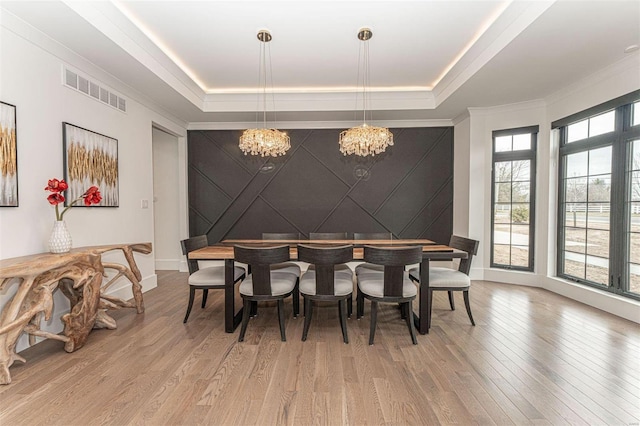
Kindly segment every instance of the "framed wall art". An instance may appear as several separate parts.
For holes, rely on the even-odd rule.
[[[118,140],[68,123],[63,123],[63,140],[65,180],[69,186],[65,195],[65,205],[83,195],[90,186],[97,186],[102,196],[101,202],[91,206],[106,207],[118,207],[119,203],[118,180]],[[81,202],[75,206],[84,206]]]
[[[18,207],[17,158],[16,106],[4,102],[0,102],[0,207]]]

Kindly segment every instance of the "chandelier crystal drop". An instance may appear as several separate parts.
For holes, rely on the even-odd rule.
[[[386,150],[387,146],[393,146],[393,135],[388,128],[372,126],[366,124],[366,109],[369,96],[367,86],[370,80],[369,51],[368,41],[372,38],[373,34],[369,28],[361,28],[358,33],[358,39],[362,41],[364,46],[363,86],[363,124],[344,131],[340,133],[339,144],[341,153],[345,155],[372,156],[382,153]],[[358,84],[360,79],[358,75]]]
[[[258,40],[261,42],[259,70],[259,79],[262,86],[263,106],[263,128],[258,128],[256,118],[256,128],[245,130],[241,136],[239,142],[239,147],[244,154],[259,155],[262,157],[269,156],[277,157],[285,154],[290,147],[290,138],[286,133],[273,128],[267,128],[266,111],[266,92],[267,78],[266,44],[272,40],[270,32],[266,30],[260,30],[257,35]],[[271,65],[270,52],[269,54],[269,68]],[[260,103],[259,95],[258,97],[258,103]]]

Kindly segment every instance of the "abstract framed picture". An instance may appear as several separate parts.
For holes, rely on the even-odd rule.
[[[97,186],[102,196],[101,202],[91,206],[104,207],[119,207],[118,178],[118,140],[68,123],[63,123],[64,172],[68,188],[65,194],[65,206],[82,195],[92,186]],[[80,201],[74,206],[85,206]]]
[[[0,102],[0,207],[18,207],[17,157],[16,106],[4,102]]]

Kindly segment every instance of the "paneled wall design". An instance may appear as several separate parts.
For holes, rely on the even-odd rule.
[[[274,158],[245,156],[237,146],[241,131],[188,131],[189,235],[207,234],[211,244],[226,238],[260,238],[263,232],[298,232],[305,238],[309,232],[372,232],[389,231],[399,238],[427,238],[446,244],[452,232],[453,214],[453,127],[392,129],[395,145],[379,156],[365,158],[341,155],[338,143],[340,129],[301,129],[288,131],[292,147],[285,156]]]

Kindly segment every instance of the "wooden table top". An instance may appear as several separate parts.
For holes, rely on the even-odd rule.
[[[233,245],[218,244],[198,249],[189,253],[189,259],[204,260],[222,260],[234,258]],[[448,246],[435,244],[423,245],[423,253],[447,253],[453,257],[463,257],[464,252],[460,252]],[[267,242],[260,240],[233,240],[236,241],[241,241],[246,245],[255,245],[262,247],[275,246],[287,244],[281,241],[271,240]],[[310,244],[337,245],[336,241],[343,242],[353,240],[325,240],[313,242],[306,240],[305,243]],[[363,259],[364,251],[363,247],[354,247],[353,257],[355,261]],[[295,244],[290,247],[290,256],[292,260],[297,260],[297,248]],[[376,244],[381,247],[390,246],[396,247],[399,245],[387,245],[383,242]],[[258,241],[254,244],[251,244],[250,241]],[[416,246],[415,241],[421,240],[412,240]]]
[[[426,239],[385,239],[367,240],[357,239],[315,240],[305,239],[289,240],[285,239],[281,240],[249,239],[228,239],[220,242],[221,245],[246,245],[269,246],[289,244],[290,245],[307,244],[312,245],[316,244],[323,245],[347,245],[362,246],[366,245],[387,246],[416,245],[436,245],[434,241]]]
[[[55,268],[65,266],[90,253],[97,255],[113,250],[129,248],[136,252],[147,254],[151,252],[151,242],[146,243],[113,244],[72,248],[70,252],[66,253],[56,254],[46,252],[5,259],[0,259],[0,278],[9,278],[26,274],[35,274]]]

